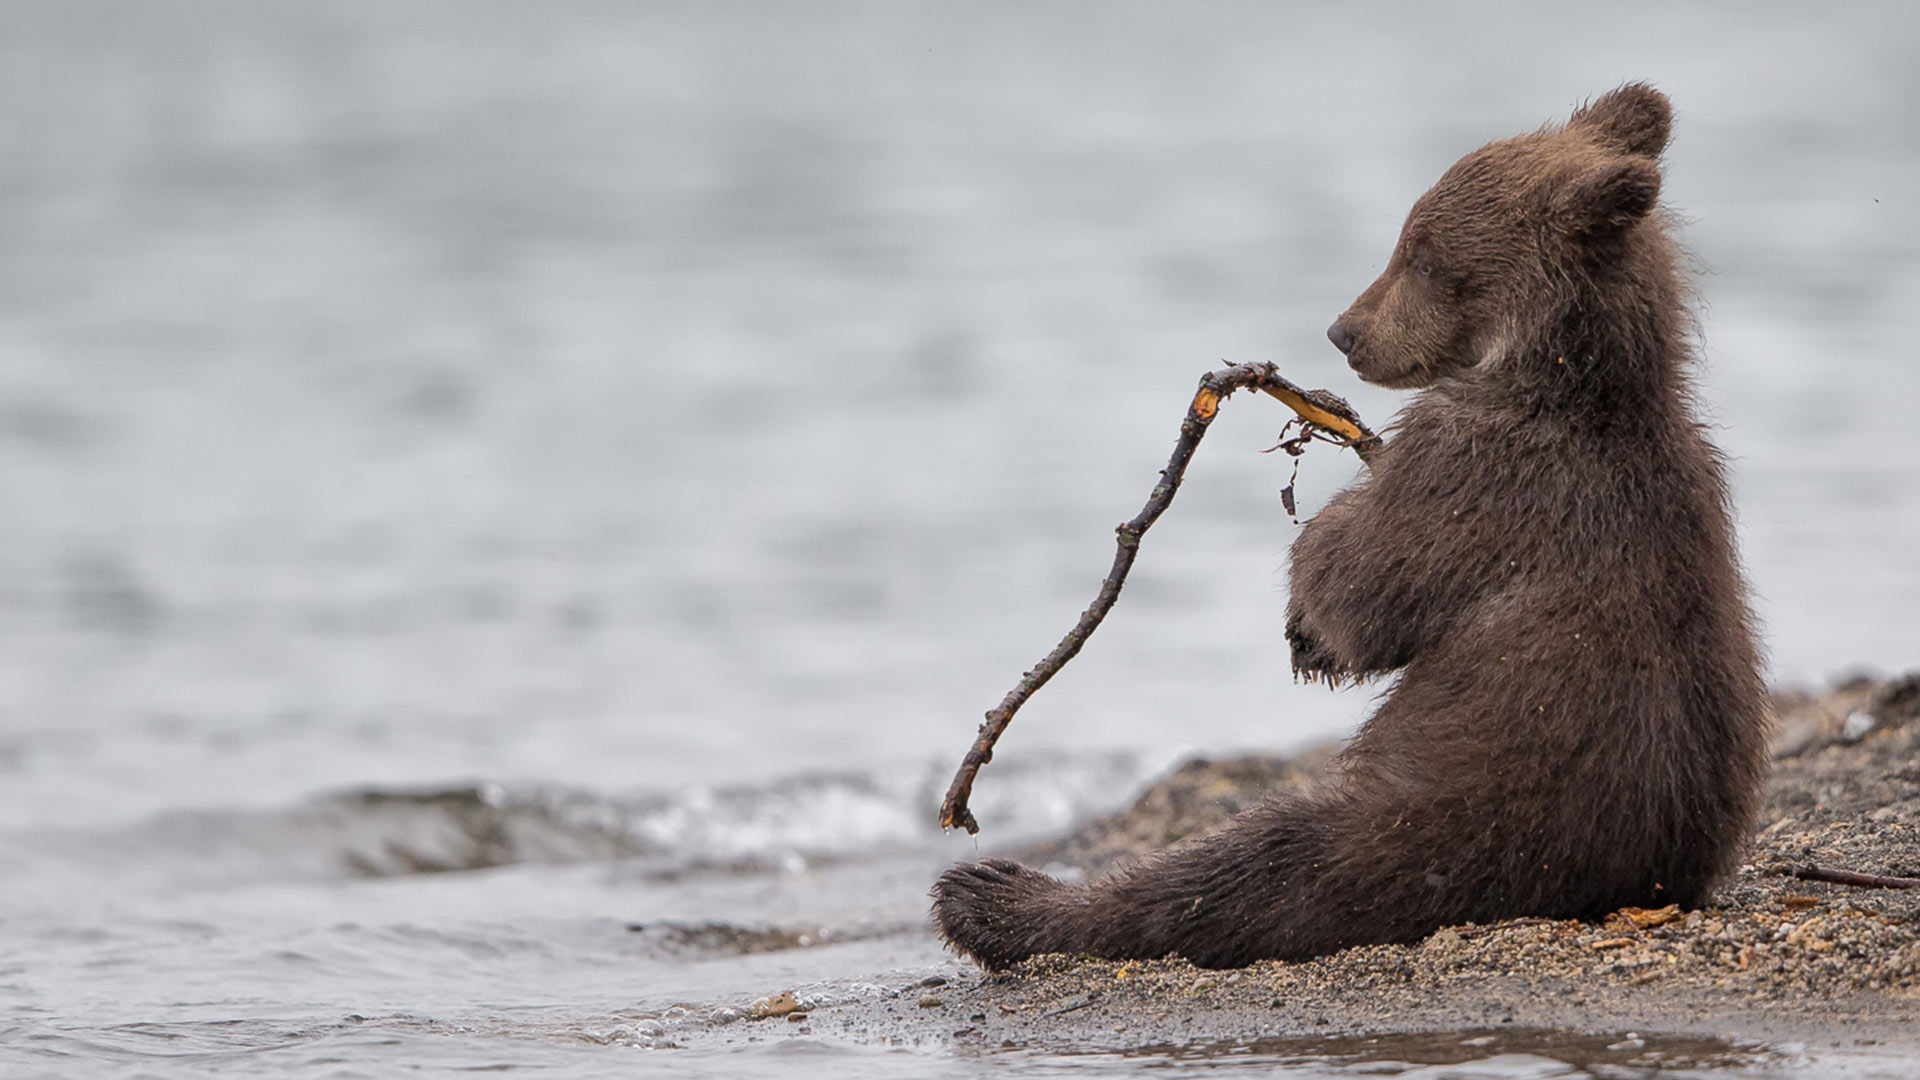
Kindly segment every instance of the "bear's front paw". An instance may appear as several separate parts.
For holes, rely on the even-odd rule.
[[[1337,684],[1352,676],[1352,671],[1335,656],[1318,636],[1305,625],[1304,616],[1297,607],[1289,611],[1285,633],[1290,649],[1292,670],[1296,676],[1303,676],[1309,681],[1324,679],[1330,683]]]
[[[1069,886],[1043,873],[1005,859],[988,859],[978,863],[956,866],[944,873],[933,886],[933,919],[937,932],[952,948],[973,957],[990,969],[1002,969],[1038,953],[1070,950],[1070,943],[1054,931],[1060,909],[1071,902]]]

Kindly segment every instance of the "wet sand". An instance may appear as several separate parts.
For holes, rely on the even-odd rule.
[[[1902,877],[1920,874],[1920,679],[1887,681],[1855,680],[1821,694],[1777,693],[1776,769],[1749,859],[1706,910],[1624,911],[1599,924],[1538,920],[1446,928],[1415,945],[1356,948],[1306,963],[1263,962],[1239,970],[1205,971],[1178,959],[1121,963],[1062,956],[1039,957],[1009,972],[988,975],[961,963],[941,974],[761,1004],[768,1016],[710,1028],[704,1037],[731,1040],[795,1036],[873,1044],[1190,1055],[1231,1050],[1304,1057],[1447,1061],[1519,1052],[1592,1063],[1731,1065],[1762,1063],[1783,1053],[1863,1054],[1882,1062],[1920,1051],[1920,890],[1867,889],[1795,879],[1791,868],[1806,863]],[[1330,749],[1287,760],[1259,758],[1187,765],[1148,791],[1128,810],[1019,855],[1092,873],[1128,855],[1207,830],[1276,786],[1312,783]]]

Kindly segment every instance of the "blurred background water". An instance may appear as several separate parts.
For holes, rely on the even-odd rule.
[[[1919,662],[1920,397],[1920,10],[1901,3],[1608,6],[1188,4],[61,3],[0,3],[0,902],[0,1064],[38,1071],[326,1071],[333,1063],[622,1069],[674,1001],[706,1009],[805,981],[848,995],[859,979],[941,963],[919,920],[931,873],[976,847],[929,828],[937,796],[979,716],[1079,613],[1165,456],[1195,378],[1222,360],[1274,359],[1296,381],[1345,393],[1378,424],[1402,399],[1357,384],[1322,330],[1379,269],[1408,204],[1458,155],[1634,77],[1656,81],[1680,110],[1666,188],[1700,268],[1703,402],[1735,476],[1744,550],[1777,681]],[[1181,754],[1294,745],[1351,729],[1370,699],[1290,683],[1283,639],[1286,461],[1262,455],[1283,416],[1245,401],[1228,407],[1095,643],[1022,714],[976,802],[996,844],[1107,806]],[[1302,464],[1303,513],[1355,474],[1351,458],[1317,451]],[[769,950],[687,926],[783,927],[817,947]],[[886,1058],[770,1054],[786,1069],[895,1070]],[[345,1015],[387,1017],[376,1039],[342,1029]]]

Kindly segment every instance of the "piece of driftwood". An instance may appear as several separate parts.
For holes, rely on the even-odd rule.
[[[1234,364],[1203,376],[1183,422],[1175,449],[1141,512],[1116,528],[1117,552],[1095,599],[1064,638],[1039,664],[1026,672],[998,706],[989,711],[954,778],[941,807],[939,821],[942,828],[962,827],[971,835],[980,829],[967,804],[978,770],[992,759],[993,747],[1020,707],[1079,651],[1115,603],[1135,557],[1141,538],[1171,503],[1198,444],[1217,413],[1221,400],[1241,389],[1257,389],[1283,402],[1297,414],[1288,426],[1299,425],[1300,433],[1280,446],[1296,457],[1310,440],[1324,441],[1350,447],[1366,462],[1382,442],[1364,423],[1345,400],[1327,391],[1303,389],[1283,378],[1272,363]]]
[[[1791,868],[1790,875],[1797,879],[1868,888],[1907,889],[1920,887],[1920,878],[1889,876],[1830,868],[1811,864],[1798,864]]]

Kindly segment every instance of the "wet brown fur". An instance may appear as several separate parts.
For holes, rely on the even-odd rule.
[[[1441,926],[1527,915],[1594,919],[1623,906],[1700,905],[1738,857],[1765,775],[1763,686],[1735,555],[1723,469],[1690,410],[1688,293],[1657,197],[1671,111],[1657,90],[1631,83],[1578,110],[1567,124],[1489,144],[1460,159],[1413,207],[1385,270],[1330,330],[1362,377],[1382,385],[1426,388],[1406,406],[1367,478],[1338,495],[1293,544],[1288,636],[1296,672],[1337,681],[1401,672],[1395,686],[1346,751],[1338,781],[1318,796],[1273,799],[1216,833],[1172,848],[1086,885],[1069,884],[1003,859],[952,868],[934,886],[934,924],[952,947],[996,968],[1045,951],[1123,958],[1178,954],[1207,967],[1309,957],[1358,944],[1415,941]]]

